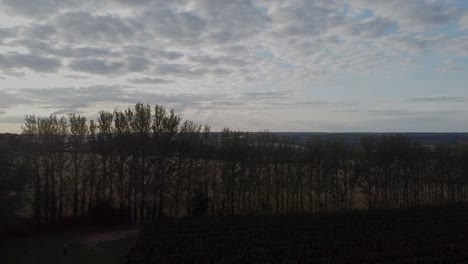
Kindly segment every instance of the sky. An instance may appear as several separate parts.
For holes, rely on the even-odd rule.
[[[49,116],[76,113],[95,120],[100,110],[126,109],[138,102],[163,105],[173,109],[185,119],[209,125],[216,131],[226,127],[248,131],[268,130],[273,131],[374,132],[467,132],[468,126],[468,0],[174,0],[0,0],[0,132],[20,132],[25,115]]]

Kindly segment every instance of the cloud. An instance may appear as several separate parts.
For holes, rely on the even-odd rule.
[[[121,62],[117,62],[107,61],[96,59],[83,59],[81,60],[75,60],[70,64],[70,68],[75,71],[88,73],[91,74],[109,75],[118,73],[125,65],[125,64]]]
[[[359,38],[377,38],[394,33],[398,30],[398,24],[391,20],[383,18],[370,18],[365,20],[345,26],[340,29],[341,33],[345,34]]]
[[[57,72],[61,65],[61,61],[55,58],[41,56],[32,54],[12,53],[8,53],[6,54],[0,54],[0,69],[3,69],[8,75],[8,70],[14,69],[13,70],[25,69],[30,69],[37,72],[44,73],[50,73]]]
[[[440,45],[441,49],[445,50],[446,52],[465,57],[468,56],[468,36],[460,36],[462,37],[453,38],[449,39]]]
[[[199,64],[207,65],[211,66],[218,65],[223,65],[233,67],[242,67],[248,64],[246,63],[248,62],[232,57],[223,56],[221,57],[216,57],[204,55],[205,56],[193,56],[188,58],[189,61]]]
[[[143,57],[130,57],[126,58],[126,71],[129,72],[144,72],[149,69],[150,65],[151,65],[151,61]]]
[[[376,15],[396,20],[403,29],[411,31],[421,29],[426,29],[446,25],[451,22],[456,22],[460,18],[462,14],[461,10],[453,6],[447,1],[419,0],[414,0],[410,1],[404,0],[380,1],[368,0],[352,0],[351,3],[354,7],[372,10]]]
[[[457,62],[453,60],[447,59],[439,66],[437,70],[442,73],[451,73],[455,72],[460,71],[463,69]]]
[[[20,95],[10,92],[0,90],[0,110],[4,113],[6,112],[3,110],[19,105],[32,103],[33,101],[27,98],[25,98]]]
[[[461,91],[465,78],[462,74],[468,56],[467,13],[456,0],[403,0],[385,1],[363,0],[132,0],[36,0],[0,0],[0,19],[15,18],[15,22],[0,28],[0,79],[8,88],[9,97],[21,98],[31,104],[18,112],[40,106],[57,113],[79,111],[87,114],[99,107],[112,109],[114,105],[130,105],[139,100],[179,107],[189,117],[199,116],[218,124],[230,121],[241,127],[268,125],[276,127],[298,124],[299,119],[318,119],[313,125],[331,129],[344,116],[351,116],[346,122],[358,121],[358,115],[388,118],[424,111],[424,107],[442,106],[456,110],[461,107],[454,95],[465,96]],[[396,96],[405,89],[398,87],[408,87],[415,98],[381,108],[373,104],[366,106],[365,102],[390,95]],[[444,92],[435,86],[442,83],[443,74],[427,74],[435,71],[449,72],[456,77],[443,84]],[[0,109],[7,115],[14,116],[12,107]],[[420,79],[431,85],[431,89],[423,90]],[[88,86],[92,83],[108,84],[104,86]],[[416,96],[423,93],[427,101]],[[448,98],[433,99],[442,94]],[[132,86],[119,86],[123,82]]]
[[[60,38],[72,43],[86,43],[90,42],[115,43],[121,42],[125,43],[129,40],[134,39],[140,28],[143,28],[138,21],[127,18],[123,18],[116,15],[109,14],[101,15],[97,15],[84,11],[68,11],[70,12],[61,13],[52,19],[51,24],[57,31],[60,36]]]
[[[190,12],[174,12],[157,8],[144,11],[139,18],[139,20],[148,32],[150,32],[155,39],[162,39],[174,45],[185,45],[199,42],[205,27],[205,21],[201,18]]]
[[[158,64],[154,65],[154,70],[153,68],[154,73],[158,75],[169,76],[173,76],[186,78],[199,77],[206,75],[208,73],[208,69],[197,67],[187,64],[172,64],[166,63],[168,64]]]
[[[403,117],[397,118],[375,119],[369,119],[364,121],[356,122],[348,127],[345,131],[364,131],[387,132],[429,132],[427,131],[436,132],[459,132],[466,131],[466,126],[462,120],[455,117],[424,116],[419,117]]]
[[[401,52],[414,54],[416,55],[420,55],[432,50],[436,47],[446,45],[447,41],[448,41],[447,37],[440,35],[431,36],[427,36],[422,34],[417,34],[401,33],[388,36],[384,38],[385,42],[385,45],[400,50]]]
[[[440,96],[436,97],[428,97],[410,98],[406,100],[410,102],[430,103],[460,103],[468,101],[468,97],[464,97],[446,96]]]
[[[382,116],[405,116],[417,114],[419,112],[406,110],[396,109],[353,109],[351,110],[336,110],[333,112],[344,113],[367,114],[377,115]]]
[[[141,8],[146,9],[151,6],[161,8],[176,8],[185,6],[187,1],[185,0],[173,0],[169,1],[163,0],[108,0],[109,5],[117,4],[124,5],[122,6],[128,7]]]
[[[57,12],[63,8],[67,6],[76,4],[77,2],[73,0],[37,0],[33,1],[25,0],[1,0],[0,5],[8,11],[13,13],[31,17],[45,18],[48,15],[53,14]]]
[[[135,84],[161,84],[172,83],[175,81],[158,78],[154,78],[144,77],[142,78],[138,78],[128,79],[129,82]]]
[[[20,39],[10,42],[8,46],[22,46],[26,48],[30,51],[34,53],[38,53],[47,54],[59,57],[72,58],[85,58],[108,57],[116,56],[121,55],[111,50],[105,48],[88,46],[86,47],[78,47],[71,45],[62,45],[59,47],[55,47],[52,43],[30,38],[32,39]]]
[[[0,27],[0,43],[4,40],[14,38],[17,36],[17,33],[15,28],[4,27]]]
[[[206,22],[206,38],[211,41],[218,43],[236,42],[240,40],[249,38],[266,29],[270,22],[270,18],[256,6],[252,0],[198,0],[196,1],[191,1],[187,7],[187,9],[202,16]]]
[[[57,36],[58,32],[58,31],[55,26],[56,25],[41,23],[33,23],[28,25],[21,28],[22,33],[21,35],[25,38],[29,38],[33,40],[47,40]]]
[[[459,21],[459,25],[460,29],[464,30],[468,30],[468,11]]]
[[[261,108],[268,105],[271,106],[281,102],[292,102],[291,91],[274,91],[276,90],[257,92],[215,92],[203,93],[177,92],[173,93],[134,88],[130,86],[96,85],[97,86],[77,87],[61,87],[42,89],[24,88],[16,91],[14,97],[16,103],[9,104],[9,107],[25,102],[33,102],[37,105],[48,108],[62,110],[68,108],[78,109],[79,108],[88,108],[97,104],[124,104],[129,105],[139,102],[167,105],[178,106],[181,111],[188,108],[212,109],[213,106],[222,108],[227,107],[240,109],[244,107],[257,107]]]

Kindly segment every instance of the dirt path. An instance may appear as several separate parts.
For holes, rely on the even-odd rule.
[[[98,231],[91,233],[78,237],[77,241],[80,243],[85,244],[93,244],[108,241],[116,240],[124,238],[131,236],[136,236],[140,230],[136,228],[131,228],[129,229],[108,230],[104,231]]]

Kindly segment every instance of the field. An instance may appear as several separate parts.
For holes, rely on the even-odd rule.
[[[451,206],[442,208],[421,208],[384,210],[368,212],[360,211],[314,215],[276,216],[242,216],[171,220],[145,228],[127,257],[124,263],[134,264],[139,263],[468,263],[468,208],[464,206]]]
[[[137,230],[134,228],[122,228],[95,227],[91,228],[77,228],[69,230],[58,230],[11,238],[1,241],[0,248],[0,263],[10,264],[59,264],[63,263],[72,264],[72,263],[101,264],[120,263],[126,253],[135,240]],[[66,256],[63,255],[63,245],[65,241],[70,245]]]

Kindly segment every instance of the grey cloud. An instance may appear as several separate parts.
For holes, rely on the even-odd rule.
[[[466,102],[468,101],[468,97],[457,97],[445,96],[441,96],[439,97],[430,97],[410,98],[406,100],[410,102],[430,103],[461,103]]]
[[[441,42],[441,47],[447,51],[453,54],[460,56],[468,56],[468,36],[460,36],[462,37],[457,37],[446,41],[442,43]]]
[[[50,114],[57,115],[64,115],[72,113],[78,114],[82,114],[86,112],[85,108],[86,109],[89,105],[85,102],[83,103],[78,103],[67,105],[63,105],[59,104],[55,105],[47,105],[40,107],[43,109],[59,109],[54,111]]]
[[[80,80],[87,79],[90,77],[83,75],[75,75],[71,74],[73,75],[64,75],[64,77],[70,78],[76,80]]]
[[[139,102],[176,106],[180,109],[190,108],[205,109],[213,109],[214,106],[221,108],[231,108],[235,105],[240,108],[264,109],[280,101],[290,100],[289,91],[240,92],[218,92],[196,93],[166,93],[137,89],[126,86],[119,86],[97,85],[86,87],[62,87],[42,89],[36,89],[26,88],[18,90],[16,96],[18,97],[49,109],[57,109],[57,111],[67,112],[69,108],[84,110],[89,108],[97,104],[103,104],[107,103],[115,105],[118,104],[132,104]]]
[[[408,34],[396,34],[385,37],[385,43],[402,51],[415,54],[421,54],[432,48],[435,45],[443,41],[440,36],[432,37],[428,37],[420,35]]]
[[[0,25],[0,43],[4,40],[12,38],[15,38],[17,35],[17,30],[16,28],[6,27],[1,27]]]
[[[265,14],[254,4],[252,0],[199,0],[195,1],[191,1],[188,6],[188,9],[201,15],[207,22],[207,34],[206,38],[212,41],[220,43],[226,43],[230,41],[236,42],[242,39],[248,38],[261,31],[266,29],[270,22],[270,18]]]
[[[6,109],[21,104],[27,104],[32,102],[32,101],[17,94],[10,92],[0,90],[0,109]]]
[[[271,90],[273,91],[268,91],[248,92],[243,92],[242,97],[250,99],[261,100],[269,100],[273,99],[274,100],[281,100],[290,99],[291,97],[291,91],[285,90]]]
[[[162,50],[154,52],[156,53],[155,55],[162,58],[170,60],[175,60],[180,58],[184,56],[183,54],[178,52],[173,51],[169,51]]]
[[[20,39],[10,43],[9,46],[16,46],[21,45],[28,49],[33,53],[44,53],[52,55],[61,57],[82,58],[87,58],[92,57],[94,58],[99,57],[103,57],[118,56],[119,54],[108,49],[97,47],[91,47],[93,46],[85,47],[79,47],[69,46],[63,45],[59,47],[55,47],[52,43],[33,39]]]
[[[468,12],[466,12],[464,16],[459,20],[459,25],[461,30],[468,30]]]
[[[124,68],[125,64],[121,62],[111,62],[102,60],[94,59],[85,59],[81,60],[75,60],[70,64],[70,68],[75,71],[88,73],[91,74],[97,74],[108,75],[115,74]]]
[[[90,109],[97,105],[131,104],[140,101],[207,110],[212,108],[228,110],[237,107],[243,114],[253,109],[300,109],[313,110],[354,108],[360,102],[307,100],[312,92],[299,99],[293,91],[233,91],[247,79],[251,87],[280,87],[288,85],[298,89],[307,89],[310,82],[318,86],[317,91],[325,91],[320,82],[311,82],[317,78],[331,78],[341,82],[351,80],[350,86],[359,85],[354,74],[343,77],[342,73],[359,73],[364,79],[368,71],[383,73],[405,65],[398,64],[409,57],[406,53],[419,54],[429,52],[439,55],[468,55],[467,39],[463,31],[417,31],[426,28],[464,23],[451,1],[417,0],[372,1],[366,0],[167,0],[72,0],[0,0],[2,12],[12,16],[19,14],[25,15],[33,21],[14,28],[0,28],[0,43],[10,50],[27,49],[28,54],[11,53],[0,55],[0,68],[2,74],[21,75],[24,68],[42,72],[58,71],[63,60],[72,72],[64,76],[71,78],[94,78],[86,73],[111,77],[119,76],[130,84],[143,87],[177,81],[177,87],[171,85],[163,86],[164,90],[190,89],[203,81],[210,82],[195,93],[167,93],[163,91],[154,92],[121,86],[97,86],[93,87],[19,90],[11,101],[18,98],[35,105],[42,105],[60,113]],[[404,110],[371,110],[367,114],[385,117],[404,117]],[[425,100],[414,98],[405,103],[430,102],[462,103],[467,100],[442,98]],[[364,14],[370,18],[364,20],[350,13],[353,6],[373,10]],[[225,92],[209,90],[216,85],[224,86]],[[344,86],[329,84],[335,94]],[[134,78],[126,74],[137,72],[146,77]],[[425,62],[414,56],[414,60]]]
[[[397,109],[349,109],[347,110],[334,110],[331,112],[342,113],[347,113],[366,114],[370,114],[382,116],[406,116],[415,115],[422,112]]]
[[[18,14],[30,17],[36,17],[43,18],[51,15],[57,12],[63,8],[69,6],[73,6],[77,4],[77,2],[73,0],[36,0],[32,1],[28,0],[1,0],[0,5],[8,11],[14,14]]]
[[[342,32],[350,36],[360,37],[367,38],[376,38],[391,34],[398,30],[398,24],[395,22],[388,19],[380,18],[371,18],[363,21],[346,26],[342,28],[341,32]]]
[[[383,44],[390,46],[405,52],[419,55],[428,51],[433,51],[444,54],[449,54],[461,56],[468,56],[468,37],[464,35],[450,37],[450,36],[441,34],[437,35],[433,35],[410,33],[402,33],[400,34],[396,34],[385,36]]]
[[[136,7],[147,8],[150,6],[155,6],[159,8],[172,8],[185,6],[187,1],[185,0],[173,0],[169,1],[165,0],[108,0],[110,4],[114,4],[116,3],[121,4],[127,7]]]
[[[131,6],[142,6],[140,5],[147,6],[155,3],[159,3],[164,1],[152,0],[111,0],[110,2],[120,3],[123,4]]]
[[[450,60],[446,60],[438,67],[437,71],[441,72],[442,73],[446,73],[455,72],[463,70],[463,66],[462,66],[455,61],[448,59]]]
[[[243,45],[234,45],[226,46],[224,45],[216,49],[219,51],[229,54],[235,54],[237,55],[242,54],[246,54],[249,52],[249,48]]]
[[[354,122],[352,126],[345,127],[344,130],[351,131],[365,131],[388,132],[425,132],[429,131],[436,132],[457,132],[466,131],[467,127],[466,122],[455,117],[451,117],[443,116],[445,117],[433,116],[422,116],[420,117],[406,117],[396,118],[374,119],[365,120],[365,121]],[[340,129],[343,129],[342,125]]]
[[[156,64],[154,68],[154,73],[160,75],[165,75],[163,76],[171,75],[179,77],[183,77],[187,78],[201,76],[205,75],[208,73],[208,69],[196,68],[190,65],[184,64]]]
[[[223,57],[202,56],[193,56],[188,58],[189,61],[206,65],[220,65],[220,64],[233,67],[240,67],[244,66],[248,63],[244,61],[236,58],[223,56]]]
[[[230,74],[234,72],[228,69],[222,68],[217,68],[215,69],[209,70],[208,72],[215,75],[228,75]]]
[[[18,94],[27,99],[35,102],[36,105],[41,105],[46,108],[51,109],[64,113],[72,106],[73,109],[82,111],[98,104],[111,104],[114,106],[117,104],[124,104],[128,105],[138,102],[167,105],[176,105],[180,107],[196,106],[205,101],[213,100],[213,95],[190,93],[165,94],[133,89],[125,86],[118,86],[96,85],[97,86],[81,87],[77,88],[73,87],[62,87],[42,89],[22,89],[18,91]]]
[[[302,35],[315,36],[341,25],[347,24],[347,19],[341,16],[336,15],[337,11],[342,10],[345,6],[341,1],[319,0],[312,1],[306,0],[298,0],[296,1],[286,2],[274,1],[269,8],[268,12],[275,26],[274,31],[277,38],[283,38],[289,36],[298,36]]]
[[[158,78],[154,78],[144,77],[142,78],[137,78],[129,79],[127,80],[131,83],[138,84],[161,84],[172,83],[175,81]]]
[[[183,57],[185,55],[180,52],[169,50],[157,49],[153,48],[153,49],[147,47],[135,45],[127,45],[123,47],[122,47],[121,51],[123,54],[127,54],[133,56],[142,56],[155,58],[163,60],[176,60]]]
[[[156,39],[165,39],[175,44],[193,43],[199,41],[202,35],[203,30],[205,26],[205,21],[191,12],[174,12],[162,9],[150,9],[143,12],[140,18],[147,31],[152,33]]]
[[[296,103],[297,105],[310,106],[320,106],[327,105],[346,106],[355,106],[360,104],[360,102],[356,101],[317,101],[319,100],[313,101],[314,100],[310,101],[297,101]]]
[[[52,25],[48,24],[29,24],[28,26],[23,28],[22,33],[22,35],[26,38],[30,38],[40,40],[46,40],[51,38],[57,34],[58,33],[56,28]]]
[[[147,59],[142,57],[130,57],[126,59],[126,71],[129,72],[144,72],[150,68],[151,63],[152,62]]]
[[[71,87],[63,87],[39,89],[26,88],[18,90],[17,93],[26,98],[36,101],[38,105],[48,105],[48,108],[68,107],[71,105],[79,105],[82,107],[86,107],[93,103],[109,101],[121,102],[123,98],[119,99],[122,92],[126,87],[116,86],[97,85],[95,86],[77,88]]]
[[[94,15],[85,11],[72,11],[70,12],[62,13],[53,19],[51,23],[55,26],[61,35],[67,40],[71,42],[86,43],[89,41],[94,42],[116,43],[123,42],[133,39],[137,31],[142,27],[135,20],[125,19],[115,15]]]
[[[71,106],[73,107],[61,108],[51,113],[53,115],[65,115],[73,113],[76,114],[80,114],[85,113],[78,108]]]
[[[37,72],[48,73],[56,72],[61,66],[61,61],[55,58],[44,57],[32,54],[10,53],[5,54],[0,54],[0,69],[6,70],[27,68]]]
[[[447,1],[417,0],[412,0],[410,1],[404,0],[382,1],[366,0],[353,0],[352,2],[355,6],[368,9],[371,9],[380,16],[397,19],[399,23],[407,28],[424,28],[445,25],[448,23],[458,21],[462,14],[461,10],[456,8]]]
[[[25,117],[24,116],[14,115],[13,116],[2,114],[0,111],[0,114],[3,116],[0,116],[0,124],[3,123],[17,123],[19,124],[24,123],[25,119]],[[1,124],[0,126],[1,128]]]

